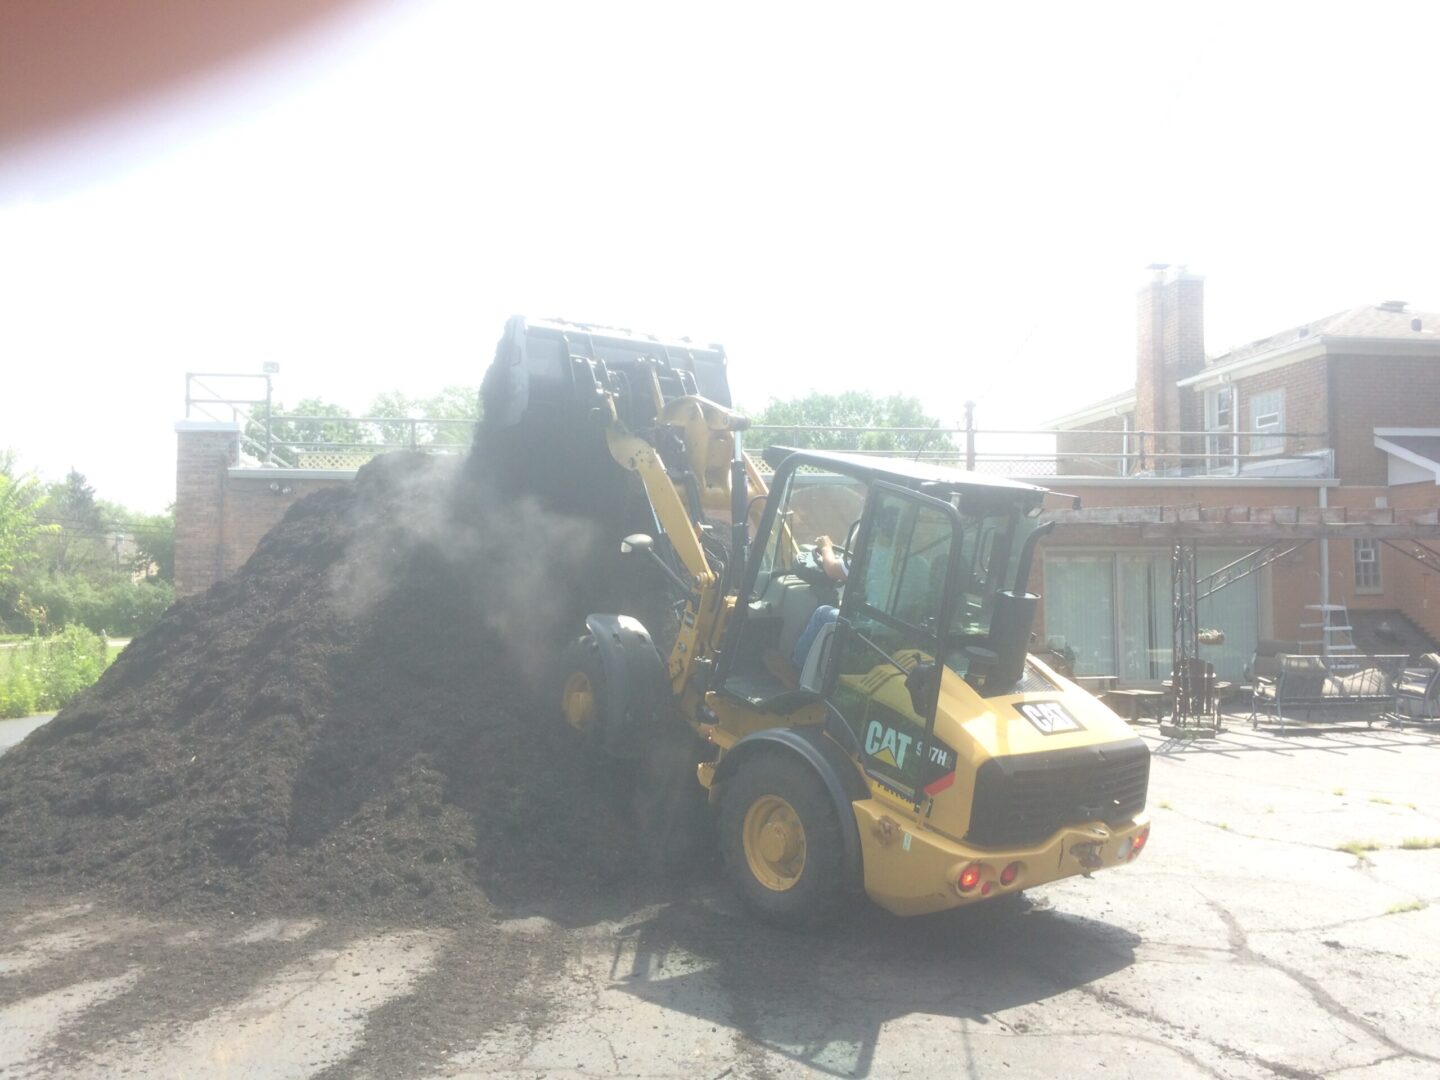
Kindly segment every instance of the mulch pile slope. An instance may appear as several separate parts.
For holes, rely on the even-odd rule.
[[[362,470],[352,487],[323,490],[296,504],[239,571],[204,594],[175,604],[153,631],[133,641],[97,684],[0,761],[0,879],[107,890],[148,909],[187,911],[324,911],[464,920],[503,906],[630,888],[645,868],[644,845],[615,797],[616,780],[536,696],[556,640],[586,602],[584,553],[593,539],[583,523],[551,515],[532,502],[487,500],[476,471],[409,454],[384,456]]]

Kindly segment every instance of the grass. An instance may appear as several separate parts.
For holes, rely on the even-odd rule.
[[[1160,809],[1169,810],[1173,809],[1172,804],[1167,800],[1161,800],[1158,805]]]
[[[1372,804],[1387,805],[1392,805],[1390,800],[1381,796],[1372,796],[1369,800]]]
[[[1372,840],[1351,840],[1336,846],[1336,850],[1349,853],[1362,862],[1367,861],[1365,852],[1380,850],[1382,846],[1379,842]]]
[[[1406,850],[1427,850],[1440,848],[1440,837],[1413,837],[1402,840],[1400,847]]]
[[[34,637],[27,636],[5,635],[0,637],[0,646],[11,645],[15,647],[0,647],[0,678],[9,673],[15,665],[26,663],[28,659],[26,646],[36,641]],[[113,662],[125,646],[121,644],[106,643],[106,664]]]
[[[1222,822],[1217,824],[1219,829],[1228,831],[1230,827],[1227,822]]]
[[[1426,902],[1419,900],[1410,900],[1412,901],[1403,902],[1392,905],[1387,909],[1386,914],[1397,914],[1417,911],[1425,909],[1427,906]]]
[[[1335,796],[1344,796],[1345,792],[1344,788],[1336,788],[1331,792]]]

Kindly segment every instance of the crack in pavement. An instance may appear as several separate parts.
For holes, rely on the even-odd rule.
[[[1256,966],[1268,968],[1286,976],[1306,991],[1320,1008],[1334,1018],[1360,1029],[1380,1043],[1400,1055],[1440,1065],[1440,1057],[1410,1048],[1399,1042],[1377,1025],[1363,1017],[1358,1016],[1331,995],[1315,978],[1285,964],[1255,952],[1249,945],[1246,933],[1232,913],[1219,902],[1204,896],[1205,901],[1227,927],[1232,951],[1238,959]]]

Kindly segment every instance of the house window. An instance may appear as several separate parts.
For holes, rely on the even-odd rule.
[[[1378,593],[1382,591],[1380,571],[1379,546],[1378,540],[1354,540],[1355,585],[1357,593]]]
[[[1281,453],[1284,449],[1284,395],[1283,389],[1274,389],[1252,395],[1249,400],[1250,431],[1258,433],[1250,439],[1250,452],[1256,454]]]
[[[1205,417],[1207,471],[1230,470],[1237,464],[1234,455],[1239,451],[1233,434],[1234,426],[1234,388],[1227,385],[1207,391],[1204,399]]]

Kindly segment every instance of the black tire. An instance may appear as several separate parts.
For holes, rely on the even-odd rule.
[[[744,904],[767,921],[792,928],[814,928],[834,916],[844,895],[842,834],[833,804],[822,782],[811,767],[797,757],[783,752],[766,753],[741,764],[738,773],[725,783],[721,798],[719,826],[720,844],[727,871]],[[754,807],[759,813],[776,798],[789,806],[803,831],[804,857],[789,886],[778,888],[758,878],[746,849],[747,819]],[[778,876],[783,877],[796,866],[792,857]]]

